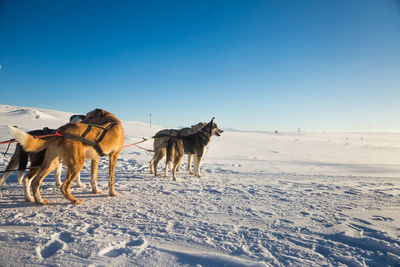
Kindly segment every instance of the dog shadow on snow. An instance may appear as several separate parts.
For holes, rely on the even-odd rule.
[[[25,201],[22,186],[15,181],[3,187],[2,193],[2,198],[0,198],[0,209],[5,209],[37,207],[41,207],[42,206],[35,203]],[[54,177],[49,178],[47,183],[42,184],[41,191],[42,197],[50,200],[50,203],[45,206],[61,206],[72,205],[71,202],[64,198],[59,188],[54,185]],[[91,194],[90,178],[82,177],[81,180],[87,186],[84,188],[80,188],[74,183],[71,187],[72,192],[73,191],[77,198],[88,200],[92,199],[105,198],[109,197],[107,187],[99,187],[105,191],[101,194]]]
[[[17,194],[12,194],[10,195],[4,196],[0,200],[0,209],[28,208],[35,207],[42,207],[42,205],[38,205],[35,203],[25,201],[23,195]],[[42,195],[44,198],[49,199],[50,203],[44,206],[73,206],[70,201],[66,200],[61,194],[61,191],[59,194],[54,192]],[[89,192],[84,192],[80,193],[75,193],[76,197],[82,199],[88,200],[92,199],[107,198],[111,197],[107,193],[101,194],[92,194]]]
[[[15,174],[13,174],[0,192],[2,196],[0,199],[0,209],[28,208],[35,207],[40,207],[42,206],[35,203],[27,202],[24,199],[23,186],[17,183],[17,179]],[[98,186],[103,190],[102,194],[91,194],[90,174],[84,173],[81,176],[81,181],[87,187],[83,188],[79,188],[75,183],[71,186],[71,190],[77,198],[86,200],[83,205],[87,204],[87,201],[101,198],[105,199],[109,197],[108,190],[108,177],[104,174],[100,172],[98,176]],[[50,203],[45,206],[63,206],[72,205],[62,194],[59,188],[54,185],[54,175],[49,175],[45,180],[41,187],[41,194],[43,198],[49,199]],[[154,181],[154,176],[141,172],[137,173],[130,171],[115,171],[115,179],[117,191],[122,194],[130,191],[124,186],[118,186],[119,182],[125,183],[126,181],[133,182],[137,182],[145,180]]]

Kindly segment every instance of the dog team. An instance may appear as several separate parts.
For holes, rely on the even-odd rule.
[[[49,200],[41,197],[40,186],[45,177],[54,170],[56,170],[55,177],[56,185],[60,187],[62,194],[74,204],[82,204],[84,200],[75,198],[70,191],[71,185],[75,179],[79,187],[85,187],[80,180],[80,173],[86,159],[91,159],[91,186],[93,194],[99,194],[103,192],[97,188],[97,169],[99,161],[102,156],[109,156],[108,188],[110,196],[119,196],[114,187],[114,173],[118,157],[124,145],[124,129],[120,120],[113,114],[101,109],[96,109],[84,115],[73,115],[68,123],[55,130],[47,129],[25,132],[13,126],[9,126],[9,130],[18,143],[14,153],[6,169],[0,178],[0,189],[12,171],[18,170],[18,181],[21,185],[24,180],[24,192],[26,201],[44,205],[49,203]],[[188,128],[178,130],[168,129],[157,132],[153,137],[154,154],[150,164],[150,173],[158,176],[157,169],[158,164],[166,155],[166,161],[164,173],[167,177],[170,164],[174,181],[177,173],[185,153],[188,157],[187,171],[201,178],[200,169],[200,163],[207,149],[212,136],[219,136],[224,132],[216,125],[214,117],[210,122],[206,123],[201,122]],[[66,176],[64,182],[60,180],[62,164],[66,167]],[[24,174],[29,157],[30,163],[29,171],[24,179]],[[194,165],[192,172],[191,167],[192,156]],[[45,136],[40,139],[35,136]]]

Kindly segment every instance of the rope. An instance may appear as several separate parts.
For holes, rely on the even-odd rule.
[[[137,147],[148,152],[154,152],[154,150],[149,149],[142,147],[138,145],[135,146]]]
[[[10,144],[16,142],[16,140],[15,139],[11,139],[6,141],[0,142],[0,145],[5,144]]]
[[[5,157],[10,147],[11,143],[9,143],[5,152],[4,151],[4,155]]]
[[[62,134],[57,130],[55,133],[46,135],[31,135],[35,138],[41,138],[55,136],[62,136]],[[0,145],[7,144],[9,144],[17,142],[16,139],[11,139],[6,141],[0,142]]]
[[[147,149],[138,145],[139,144],[152,139],[152,137],[150,138],[142,138],[144,139],[140,141],[135,143],[123,146],[123,148],[126,148],[131,146],[135,146],[148,152],[154,152],[153,150]]]
[[[37,135],[35,135],[37,136],[33,135],[34,138],[41,138],[55,136],[62,136],[62,135],[59,131],[58,129],[55,133],[46,135],[39,135],[41,136]]]
[[[153,150],[149,149],[147,149],[138,145],[139,144],[152,139],[155,137],[145,138],[143,136],[143,140],[140,141],[135,143],[123,146],[123,148],[126,148],[131,146],[135,146],[148,152],[154,152]],[[59,132],[59,130],[58,129],[55,133],[46,135],[37,135],[32,137],[37,138],[41,138],[55,136],[63,136],[63,134]],[[10,144],[18,141],[15,140],[17,139],[11,139],[6,141],[0,142],[0,145],[5,144]],[[8,151],[8,147],[7,149],[6,153]]]

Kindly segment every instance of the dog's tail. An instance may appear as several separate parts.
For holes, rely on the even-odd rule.
[[[31,135],[15,127],[9,125],[8,127],[10,132],[14,137],[17,141],[19,143],[20,143],[24,150],[28,152],[38,152],[43,150],[46,149],[48,142],[46,139],[35,138]]]
[[[182,142],[180,139],[176,138],[171,138],[168,142],[166,149],[167,150],[166,153],[167,162],[174,162],[178,159],[183,156],[184,151],[183,150],[183,144],[179,144]]]
[[[175,138],[172,138],[168,140],[166,147],[166,160],[167,164],[172,161],[175,156],[176,144],[175,146],[176,140]]]

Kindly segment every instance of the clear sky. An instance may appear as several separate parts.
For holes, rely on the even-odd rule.
[[[38,0],[32,1],[0,0],[0,104],[47,108],[83,114],[97,107],[108,110],[122,119],[147,122],[151,112],[153,123],[168,127],[186,126],[215,117],[220,127],[263,131],[332,130],[400,130],[400,2],[395,0],[287,0],[238,1],[230,0],[134,1]]]

